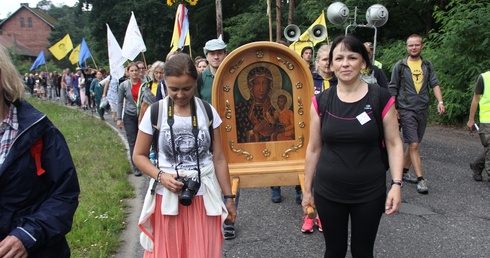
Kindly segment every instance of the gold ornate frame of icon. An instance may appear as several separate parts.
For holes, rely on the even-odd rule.
[[[240,47],[230,53],[219,67],[214,81],[212,93],[212,102],[223,121],[220,127],[220,131],[223,150],[228,161],[235,193],[238,187],[244,188],[253,187],[299,185],[304,174],[304,160],[309,137],[309,124],[311,100],[313,96],[313,81],[311,73],[307,64],[299,55],[286,46],[273,42],[253,42]],[[271,77],[273,82],[269,96],[273,103],[281,92],[289,99],[286,105],[294,114],[294,131],[295,135],[293,140],[249,142],[239,142],[238,135],[237,117],[244,117],[237,108],[239,104],[251,98],[249,89],[247,76],[251,70],[257,67],[263,67],[270,71],[267,76]],[[273,108],[277,108],[278,104],[274,103]]]

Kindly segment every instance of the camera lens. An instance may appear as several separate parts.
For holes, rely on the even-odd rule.
[[[182,188],[181,193],[179,197],[179,201],[181,205],[187,206],[191,205],[194,196],[198,191],[200,187],[200,182],[195,178],[188,178],[178,177],[176,180],[183,183],[184,185]]]
[[[183,206],[188,206],[192,204],[193,194],[187,189],[183,191],[182,191],[180,196],[179,199],[180,204],[185,205]]]

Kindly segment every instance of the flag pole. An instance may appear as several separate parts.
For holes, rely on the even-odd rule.
[[[145,69],[149,69],[148,68],[146,60],[144,53],[145,52],[141,52],[143,60],[145,67]]]
[[[94,64],[96,69],[98,70],[98,68],[92,55],[91,54],[91,58]]]
[[[193,58],[192,57],[192,53],[191,44],[187,45],[189,46],[189,54],[191,58],[192,60]]]
[[[269,26],[269,38],[271,42],[273,41],[272,34],[272,19],[271,15],[272,17],[271,10],[271,0],[267,0],[267,11]]]
[[[50,84],[49,83],[50,78],[48,68],[46,63],[45,62],[46,73],[46,77],[45,75],[46,79],[46,85]],[[54,85],[51,86],[54,87]],[[47,95],[47,92],[46,93]]]

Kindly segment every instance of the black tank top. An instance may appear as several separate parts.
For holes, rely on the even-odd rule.
[[[375,116],[372,112],[368,93],[359,101],[351,103],[342,102],[337,96],[337,92],[333,91],[332,101],[324,115],[321,135],[323,142],[323,146],[317,166],[314,182],[314,188],[316,193],[329,200],[344,203],[361,203],[375,199],[386,193],[386,172],[383,165],[377,139],[379,134]],[[381,103],[387,103],[390,97],[386,91],[384,95],[380,93]]]

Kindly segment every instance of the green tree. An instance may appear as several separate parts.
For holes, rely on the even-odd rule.
[[[228,49],[234,49],[244,44],[256,41],[269,41],[269,25],[266,13],[267,6],[265,1],[256,1],[253,5],[249,6],[249,9],[245,12],[229,18],[225,22],[225,32],[229,34]]]
[[[490,47],[490,33],[487,29],[487,25],[490,24],[490,16],[488,13],[490,6],[490,1],[486,0],[453,0],[446,6],[446,10],[436,7],[434,14],[435,19],[441,27],[438,31],[433,31],[430,36],[428,44],[429,50],[427,54],[433,61],[437,69],[439,78],[443,88],[444,98],[447,104],[447,115],[442,118],[442,122],[451,124],[464,122],[467,118],[469,106],[471,101],[473,85],[476,79],[479,74],[488,70],[490,66],[490,55],[488,51]]]
[[[52,5],[52,1],[48,0],[42,0],[38,2],[36,6],[38,8],[45,10],[52,8],[53,4]]]

